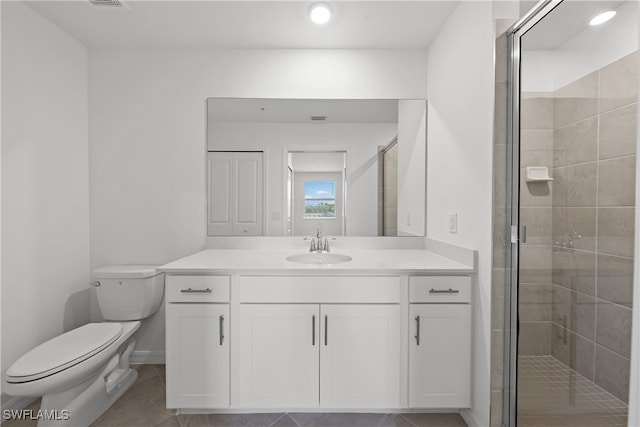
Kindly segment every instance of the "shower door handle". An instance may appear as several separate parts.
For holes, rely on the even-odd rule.
[[[526,243],[526,226],[522,225],[519,226],[515,225],[511,225],[511,230],[510,228],[511,234],[510,239],[511,243]]]

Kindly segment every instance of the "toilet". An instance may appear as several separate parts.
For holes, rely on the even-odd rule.
[[[156,265],[113,265],[94,270],[92,275],[98,302],[105,322],[90,323],[56,337],[42,344],[25,354],[6,370],[2,391],[14,396],[42,396],[41,408],[38,414],[38,426],[88,426],[110,407],[137,379],[137,371],[129,367],[129,358],[135,346],[134,334],[140,326],[142,320],[154,314],[160,306],[164,291],[164,274],[157,271]]]

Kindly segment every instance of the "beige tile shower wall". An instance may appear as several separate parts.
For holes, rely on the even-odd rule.
[[[552,248],[551,252],[553,304],[552,310],[551,351],[554,356],[621,399],[628,400],[632,303],[633,261],[635,156],[637,93],[637,51],[558,90],[553,95],[553,176],[555,180],[552,184]]]
[[[506,216],[507,142],[507,39],[503,32],[513,23],[509,20],[497,20],[496,25],[496,34],[501,35],[496,38],[495,47],[495,110],[494,114],[493,179],[493,233],[492,287],[491,340],[491,404],[490,423],[491,427],[499,427],[502,423],[502,401],[504,362],[504,323],[506,263],[507,220]]]
[[[554,106],[552,93],[523,93],[521,97],[520,186],[520,223],[527,226],[527,238],[520,248],[519,307],[519,344],[518,355],[551,355],[552,313],[552,252],[551,248],[552,238],[553,184],[546,182],[525,182],[526,166],[543,166],[551,170],[554,163],[553,138]]]

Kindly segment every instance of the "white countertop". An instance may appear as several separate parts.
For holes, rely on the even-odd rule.
[[[424,249],[341,249],[334,252],[352,257],[351,261],[339,264],[323,265],[302,264],[285,260],[289,256],[305,252],[288,250],[218,249],[208,249],[169,263],[157,268],[162,272],[177,274],[221,274],[261,274],[272,275],[276,274],[299,275],[336,274],[345,275],[368,274],[471,274],[475,272],[473,266],[461,263]]]

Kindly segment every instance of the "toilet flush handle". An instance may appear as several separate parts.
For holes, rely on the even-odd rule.
[[[101,286],[101,283],[98,281],[92,281],[94,282],[89,282],[89,284],[95,287],[97,287]]]

